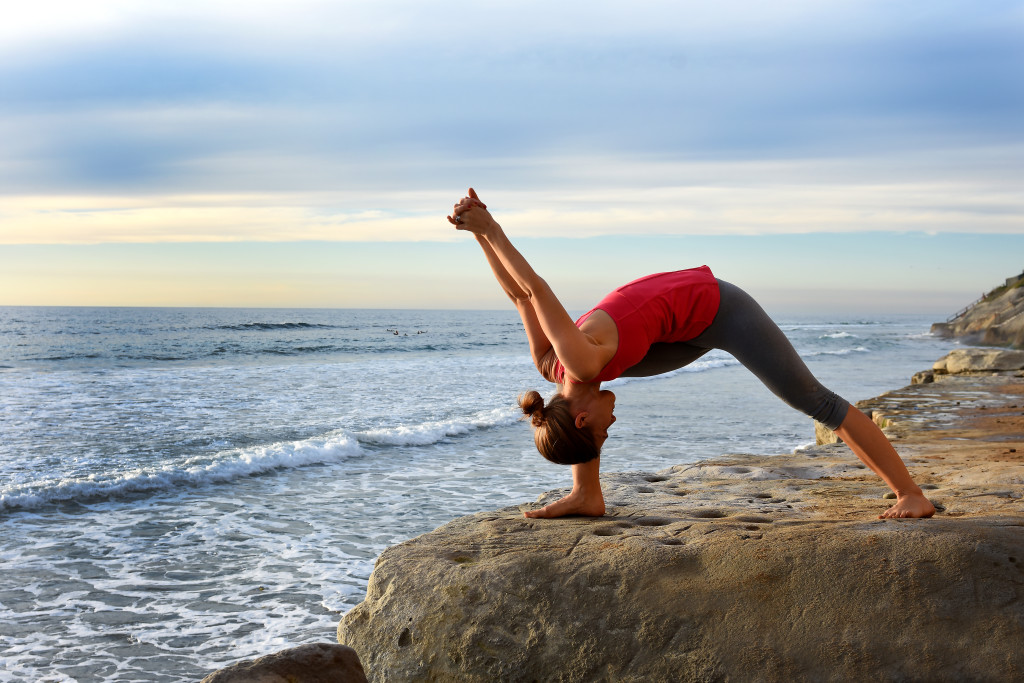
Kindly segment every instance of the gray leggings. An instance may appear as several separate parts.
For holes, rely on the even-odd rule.
[[[622,376],[651,376],[684,367],[712,349],[721,349],[731,354],[757,377],[777,396],[792,407],[835,430],[843,421],[850,405],[846,400],[824,387],[812,374],[783,333],[751,296],[735,285],[718,280],[721,297],[720,307],[712,324],[697,337],[686,342],[654,344],[643,359],[625,372]]]

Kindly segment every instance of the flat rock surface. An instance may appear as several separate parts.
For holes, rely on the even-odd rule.
[[[735,680],[1021,680],[1024,676],[1024,388],[1024,381],[1015,377],[940,376],[934,383],[914,385],[859,404],[872,410],[940,512],[931,520],[877,520],[889,503],[886,486],[843,445],[820,446],[792,455],[735,454],[652,473],[611,473],[602,477],[609,514],[600,519],[526,520],[521,513],[535,504],[470,515],[383,552],[371,577],[365,601],[347,614],[339,626],[339,640],[357,650],[372,680],[560,681]],[[565,493],[557,490],[541,496],[540,505]]]

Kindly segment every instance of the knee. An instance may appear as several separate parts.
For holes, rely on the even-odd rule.
[[[814,412],[808,414],[814,419],[823,424],[830,429],[835,430],[842,424],[850,405],[844,398],[825,388],[821,387],[815,398]]]

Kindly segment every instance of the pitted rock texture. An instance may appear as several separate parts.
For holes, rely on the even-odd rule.
[[[1011,377],[939,377],[935,383],[910,386],[863,404],[877,413],[917,480],[941,510],[932,520],[876,520],[888,504],[885,485],[842,445],[821,446],[793,455],[765,456],[739,454],[650,473],[615,473],[602,477],[609,514],[599,519],[530,520],[521,516],[532,504],[465,517],[383,552],[371,577],[366,600],[342,618],[338,639],[357,649],[375,681],[386,681],[913,680],[1020,680],[1024,673],[1024,383]],[[556,490],[541,497],[540,505],[564,493]]]

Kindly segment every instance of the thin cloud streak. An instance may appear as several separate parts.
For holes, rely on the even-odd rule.
[[[507,173],[478,173],[506,187],[491,191],[486,183],[478,187],[498,218],[516,235],[527,237],[556,235],[568,237],[626,234],[668,235],[783,234],[884,231],[1024,233],[1024,200],[1013,177],[1001,175],[1001,151],[988,160],[992,167],[986,179],[961,179],[939,167],[917,173],[877,167],[871,182],[858,176],[853,164],[812,160],[752,163],[632,163],[579,159],[561,161],[563,174],[582,167],[587,173],[547,190],[509,181]],[[449,241],[456,235],[442,217],[453,199],[450,190],[437,189],[412,192],[359,190],[339,191],[177,195],[0,196],[0,244],[53,243],[273,241]],[[443,184],[462,189],[453,179]],[[557,163],[545,164],[551,175]],[[625,188],[621,176],[632,181]]]

